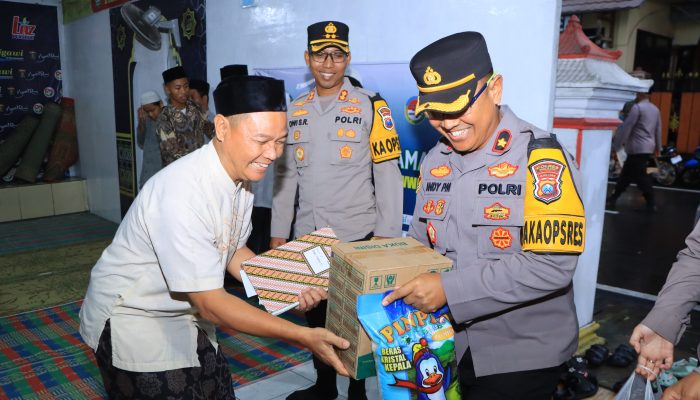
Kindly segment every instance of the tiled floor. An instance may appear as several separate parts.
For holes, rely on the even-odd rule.
[[[249,384],[236,389],[236,398],[240,400],[284,400],[288,395],[297,390],[310,386],[315,382],[316,374],[315,370],[311,361],[302,364],[278,374]],[[367,378],[366,384],[368,399],[375,400],[380,399],[376,377]],[[337,378],[339,394],[338,399],[347,399],[347,390],[349,382],[348,378],[342,377]]]
[[[313,384],[315,377],[315,371],[311,361],[303,364],[276,375],[266,378],[236,389],[236,397],[240,400],[283,400],[291,393],[299,389],[305,388]],[[366,384],[368,400],[376,400],[380,399],[376,377],[368,378]],[[338,399],[347,399],[348,378],[338,378],[338,389],[340,394]],[[614,400],[614,393],[601,387],[598,392],[591,400]]]

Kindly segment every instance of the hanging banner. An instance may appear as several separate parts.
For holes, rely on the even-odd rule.
[[[157,92],[166,105],[167,101],[164,91],[161,72],[177,65],[182,65],[190,78],[206,80],[206,45],[205,0],[149,0],[130,3],[144,11],[151,7],[156,7],[161,11],[160,46],[154,51],[152,42],[148,47],[142,44],[143,38],[137,37],[127,21],[122,16],[119,8],[110,9],[110,17],[112,40],[112,52],[118,172],[120,195],[121,215],[125,215],[137,192],[138,166],[142,152],[135,145],[136,119],[140,96],[143,92],[151,90]]]
[[[130,0],[62,0],[63,18],[63,23],[66,24],[100,11],[121,5],[128,2]]]
[[[42,114],[44,106],[48,101],[58,102],[62,96],[60,55],[59,50],[57,10],[55,6],[48,6],[0,1],[0,144],[4,141],[26,114],[32,113],[36,115]]]
[[[401,155],[399,164],[403,177],[404,197],[403,214],[404,231],[407,231],[413,215],[420,164],[426,154],[436,143],[440,136],[429,124],[424,116],[416,117],[414,113],[417,93],[415,81],[410,73],[408,63],[371,64],[353,63],[345,73],[358,79],[366,89],[379,92],[389,105],[398,134],[401,146]],[[257,69],[255,73],[284,80],[286,89],[291,97],[295,98],[314,85],[314,80],[306,66],[296,68],[270,69]]]

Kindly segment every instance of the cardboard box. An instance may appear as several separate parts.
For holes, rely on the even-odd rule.
[[[350,349],[340,352],[340,357],[350,373],[356,379],[362,379],[376,375],[371,346],[371,341],[363,329],[357,318],[356,299],[360,294],[385,292],[407,282],[421,273],[449,271],[452,267],[452,260],[441,255],[412,238],[395,238],[370,241],[339,243],[332,245],[332,253],[326,327],[336,334],[350,341]]]

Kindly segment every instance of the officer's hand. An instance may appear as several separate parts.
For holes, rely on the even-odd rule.
[[[272,236],[270,243],[270,248],[273,249],[274,249],[287,243],[287,240],[283,238],[273,237]]]
[[[661,369],[670,369],[673,361],[673,355],[674,345],[643,324],[638,324],[634,329],[629,342],[639,354],[638,359],[638,366],[635,371],[644,377],[652,380],[656,378],[655,374],[659,373]],[[654,371],[654,375],[646,369],[639,366],[644,366]]]
[[[302,290],[298,297],[299,306],[297,308],[302,311],[308,311],[318,306],[320,301],[328,299],[328,295],[327,291],[319,288],[314,287],[312,288],[306,288]]]
[[[692,372],[686,377],[680,380],[679,382],[664,390],[661,400],[700,400],[700,373]]]
[[[441,283],[440,274],[434,273],[422,273],[404,285],[401,286],[384,298],[382,304],[385,306],[393,302],[398,299],[403,298],[404,302],[423,312],[429,313],[434,311],[446,304],[446,297]]]
[[[341,338],[324,328],[302,328],[309,331],[303,333],[300,338],[301,344],[305,346],[325,363],[331,366],[340,374],[347,377],[349,374],[347,370],[340,360],[334,348],[345,349],[349,348],[349,343],[346,339]]]

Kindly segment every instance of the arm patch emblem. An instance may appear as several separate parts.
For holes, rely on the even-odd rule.
[[[580,254],[584,251],[585,225],[585,216],[582,202],[575,186],[569,165],[561,148],[545,147],[536,147],[529,153],[524,204],[524,223],[521,233],[521,246],[524,251],[530,251],[540,253],[557,253]]]
[[[391,115],[391,111],[384,100],[378,97],[372,99],[373,103],[373,110],[375,110],[377,115],[374,115],[370,135],[370,146],[372,161],[376,163],[397,158],[401,155],[401,150],[398,136],[394,128],[394,123]]]
[[[562,175],[566,168],[562,163],[555,160],[548,159],[544,159],[532,163],[529,168],[534,180],[533,194],[536,199],[546,204],[549,204],[560,199],[561,194]]]

